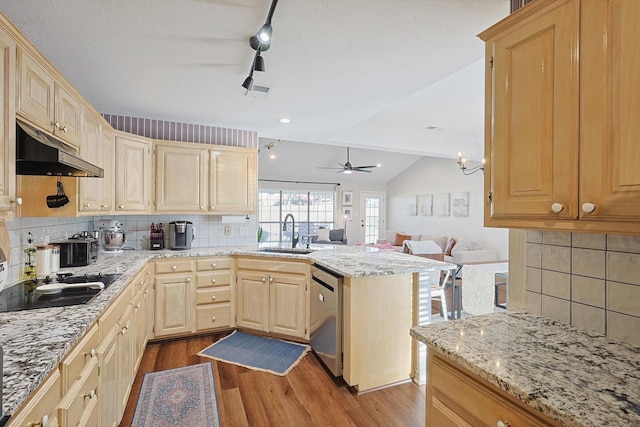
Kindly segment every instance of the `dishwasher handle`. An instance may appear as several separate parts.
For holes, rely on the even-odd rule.
[[[330,291],[331,292],[335,292],[335,291],[334,287],[331,286],[317,277],[313,276],[312,279],[313,280]]]

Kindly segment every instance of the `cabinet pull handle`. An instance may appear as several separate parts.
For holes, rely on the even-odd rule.
[[[216,317],[214,315],[212,318],[212,322],[215,322],[216,321]]]
[[[94,390],[90,390],[89,393],[84,394],[83,397],[86,398],[92,399],[94,398],[96,393],[95,388]]]
[[[136,311],[139,310],[140,306],[139,302],[138,304],[135,305],[134,308]]]
[[[554,213],[558,213],[562,212],[564,208],[563,204],[559,203],[556,202],[551,205],[551,209]]]
[[[273,283],[274,281],[273,277],[270,277],[269,279],[270,283]]]
[[[125,207],[125,205],[121,204],[120,206],[119,204],[119,209],[124,209]]]
[[[46,427],[48,424],[49,418],[48,420],[48,415],[44,415],[41,419],[42,420],[32,422],[31,425],[33,427]]]
[[[205,207],[204,206],[200,206],[200,210],[205,210]]]
[[[212,300],[216,300],[216,296],[214,294],[212,297]]]
[[[100,206],[101,209],[107,209],[107,206],[103,204],[103,205]]]
[[[216,278],[212,278],[212,283],[216,284],[214,283],[216,283]]]
[[[266,283],[266,277],[262,277],[262,282],[265,283]]]
[[[60,129],[60,122],[55,122],[54,125],[56,128]]]
[[[148,291],[145,291],[144,294],[144,296],[147,296],[148,295]]]
[[[595,211],[596,207],[595,204],[588,202],[587,202],[582,205],[583,212],[587,213],[591,213]]]
[[[176,264],[175,266],[174,264],[171,268],[172,270],[176,270],[177,268]]]
[[[213,263],[211,264],[212,268],[216,268],[217,266],[217,264],[215,263]]]
[[[210,208],[212,210],[216,209],[214,208],[216,207],[212,205]]]
[[[21,205],[22,205],[23,201],[24,200],[20,197],[15,198],[17,199],[13,199],[10,201],[12,204]]]
[[[96,353],[96,351],[93,347],[89,352],[84,353],[85,356],[88,356],[92,358],[95,357]]]
[[[191,282],[191,277],[187,277],[186,280],[186,282]]]
[[[498,420],[496,426],[497,427],[510,427],[510,423],[506,421],[500,420]]]

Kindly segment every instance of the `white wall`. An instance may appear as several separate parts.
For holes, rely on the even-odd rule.
[[[461,239],[475,241],[483,247],[494,248],[498,250],[500,259],[508,259],[508,229],[487,228],[483,227],[483,175],[481,171],[467,177],[461,172],[455,160],[430,157],[425,157],[394,179],[388,183],[387,196],[387,229],[404,231],[411,234],[420,234],[432,236],[446,235]],[[450,193],[455,192],[469,192],[469,217],[410,216],[408,212],[408,197],[423,194]]]

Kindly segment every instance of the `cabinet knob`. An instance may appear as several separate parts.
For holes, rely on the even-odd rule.
[[[66,133],[67,131],[68,133],[68,129],[66,126],[62,128],[62,131]]]
[[[96,352],[95,348],[92,348],[89,352],[85,353],[84,354],[92,358],[96,356]]]
[[[120,205],[119,206],[120,209],[124,209],[125,207],[126,206],[122,204]]]
[[[191,282],[191,277],[187,277],[186,280],[186,282]]]
[[[60,122],[55,122],[54,125],[56,128],[60,129],[61,125],[60,126]]]
[[[136,311],[139,310],[140,306],[139,302],[138,304],[135,305],[134,308]]]
[[[266,279],[268,279],[266,277],[262,277],[262,282],[265,283],[266,283]]]
[[[200,210],[205,210],[205,206],[200,206]]]
[[[510,425],[510,423],[506,421],[500,420],[498,420],[496,424],[496,427],[509,427]]]
[[[85,203],[84,206],[84,208],[90,208],[90,204],[89,203]]]
[[[212,318],[212,322],[215,322],[216,321],[216,317],[214,315]]]
[[[590,213],[594,212],[596,208],[595,204],[588,202],[584,203],[583,202],[582,208],[585,213]]]
[[[9,202],[13,203],[11,204],[22,205],[23,201],[24,200],[20,197],[13,199]]]
[[[45,427],[48,425],[48,421],[49,421],[48,415],[44,415],[39,421],[32,422],[31,425],[34,427]]]
[[[143,293],[145,297],[146,296],[148,295],[148,291],[146,291]]]
[[[212,268],[216,268],[217,266],[217,264],[215,263],[213,263],[211,264]]]
[[[107,205],[104,205],[104,204],[99,207],[102,209],[107,209]]]
[[[171,268],[172,270],[176,270],[177,268],[176,264],[175,266],[174,264]]]
[[[94,398],[96,393],[95,389],[90,391],[89,392],[89,393],[84,394],[83,397],[85,398],[89,397],[88,398],[92,399]]]
[[[269,282],[272,283],[273,283],[274,280],[273,277],[269,277]]]
[[[216,207],[212,205],[211,207],[210,205],[210,210],[214,210],[215,208]]]
[[[214,300],[216,300],[216,296],[214,295],[212,296],[212,300],[216,301]]]
[[[216,282],[216,278],[212,278],[211,282],[215,284]]]
[[[559,203],[556,202],[551,205],[551,209],[554,213],[558,213],[562,212],[564,208],[563,204]]]

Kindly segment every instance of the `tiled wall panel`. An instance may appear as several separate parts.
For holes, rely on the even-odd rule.
[[[640,346],[640,237],[597,234],[565,233],[550,231],[528,230],[527,235],[526,252],[526,309],[530,312],[543,315],[580,328],[595,331]]]

